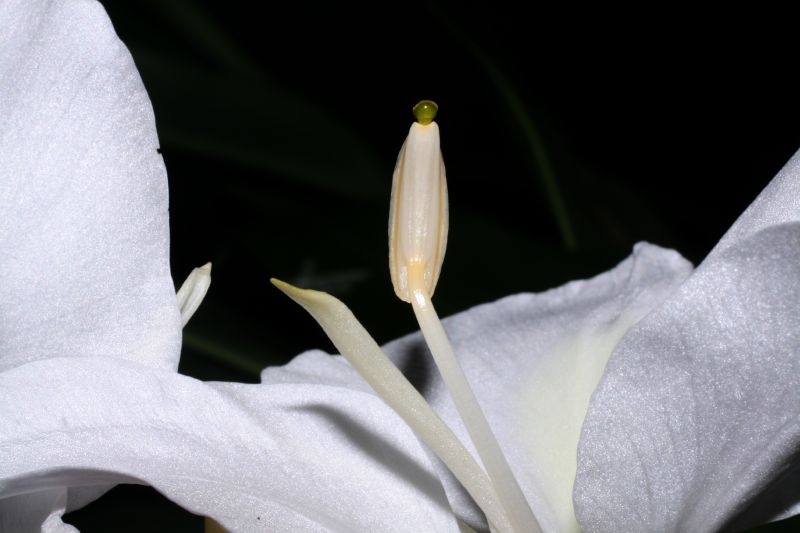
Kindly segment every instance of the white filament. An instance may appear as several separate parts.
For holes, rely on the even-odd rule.
[[[510,468],[507,461],[463,372],[456,359],[451,346],[423,283],[421,269],[411,267],[409,274],[410,288],[413,294],[411,302],[417,319],[424,337],[445,384],[460,415],[511,523],[512,530],[517,533],[540,533],[541,529]]]

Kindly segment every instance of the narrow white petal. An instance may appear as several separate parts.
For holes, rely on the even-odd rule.
[[[181,313],[182,327],[187,324],[202,302],[210,286],[211,280],[211,264],[210,262],[200,267],[193,269],[178,291],[177,294],[178,305]]]
[[[118,39],[101,5],[93,1],[8,0],[0,3],[0,118],[0,275],[0,371],[29,361],[60,356],[120,356],[164,368],[176,368],[180,344],[179,316],[169,271],[167,182],[150,103],[129,52]]]

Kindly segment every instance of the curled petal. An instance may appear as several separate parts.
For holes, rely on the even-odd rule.
[[[62,359],[33,362],[0,374],[0,499],[67,486],[105,485],[110,481],[148,483],[187,510],[211,517],[230,530],[239,532],[271,530],[280,531],[457,531],[457,525],[444,494],[416,437],[377,396],[340,387],[310,384],[249,385],[230,383],[207,383],[123,360],[106,358]]]

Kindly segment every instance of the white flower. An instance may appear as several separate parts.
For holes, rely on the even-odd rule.
[[[180,343],[180,311],[169,274],[166,181],[149,102],[128,52],[117,39],[101,6],[93,1],[10,0],[0,6],[0,328],[0,531],[72,530],[59,520],[65,509],[82,506],[116,483],[147,483],[191,511],[212,517],[233,531],[457,531],[457,518],[480,529],[484,518],[437,459],[343,359],[318,352],[305,353],[285,367],[265,369],[260,385],[201,382],[175,373]],[[523,294],[472,309],[444,321],[454,349],[544,531],[574,527],[570,489],[575,471],[574,508],[586,531],[718,531],[800,512],[797,453],[800,437],[800,160],[794,157],[695,271],[676,253],[646,244],[637,245],[632,256],[610,272],[537,295]],[[466,435],[417,334],[389,344],[386,349],[463,441]],[[580,438],[577,452],[559,445]]]

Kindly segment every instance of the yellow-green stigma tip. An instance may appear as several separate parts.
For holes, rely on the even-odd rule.
[[[413,113],[417,121],[422,125],[429,125],[434,119],[438,110],[438,105],[434,102],[430,100],[422,100],[413,107]]]

